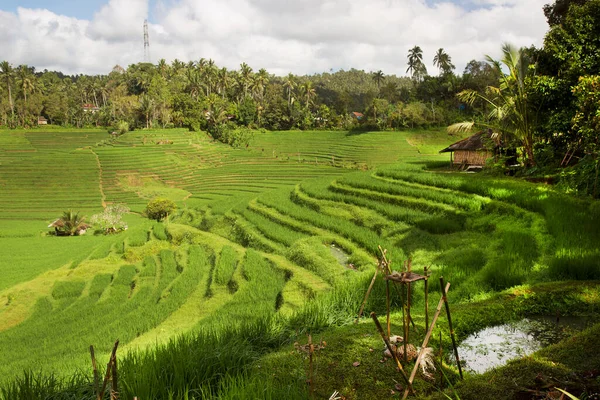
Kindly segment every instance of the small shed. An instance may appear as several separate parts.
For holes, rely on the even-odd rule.
[[[358,112],[352,112],[351,115],[351,117],[359,121],[361,121],[364,117],[364,115],[362,113]]]
[[[479,132],[471,136],[461,140],[440,151],[440,153],[451,152],[451,161],[452,165],[464,167],[483,167],[488,159],[492,158],[498,154],[501,145],[498,135],[494,133],[490,128]]]
[[[48,124],[48,120],[44,117],[39,115],[37,124],[40,125],[46,125]]]

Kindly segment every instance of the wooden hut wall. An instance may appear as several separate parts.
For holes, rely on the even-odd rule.
[[[453,164],[466,165],[479,165],[483,166],[489,158],[493,157],[493,153],[489,151],[458,150],[454,152]]]

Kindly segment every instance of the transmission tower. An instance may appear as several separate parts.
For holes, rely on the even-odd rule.
[[[150,51],[148,28],[148,23],[146,19],[144,22],[144,62],[149,63],[151,62]]]

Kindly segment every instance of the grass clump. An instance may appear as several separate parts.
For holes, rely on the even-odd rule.
[[[298,240],[286,251],[286,257],[295,263],[313,272],[333,286],[343,273],[343,268],[323,243],[322,239],[318,237],[311,237],[304,239]]]
[[[52,289],[52,297],[57,300],[69,298],[75,298],[79,297],[82,293],[86,285],[86,281],[56,281]]]
[[[215,281],[217,284],[224,285],[230,282],[237,267],[238,259],[238,253],[230,246],[224,246],[221,251],[215,270]]]

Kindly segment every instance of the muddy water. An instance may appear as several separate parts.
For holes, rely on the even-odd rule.
[[[348,264],[349,256],[340,248],[334,244],[331,244],[329,247],[331,254],[335,257],[339,264],[345,267],[349,265]]]
[[[592,322],[585,318],[568,317],[570,318],[561,317],[557,323],[556,318],[539,317],[487,328],[471,335],[458,346],[459,357],[465,362],[465,368],[477,373],[482,373],[494,367],[501,366],[509,360],[529,355],[543,347],[556,343],[590,326]]]

